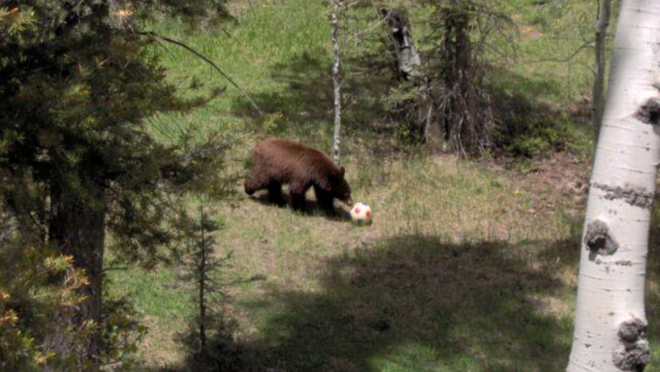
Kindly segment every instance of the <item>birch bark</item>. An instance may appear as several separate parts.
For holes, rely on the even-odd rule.
[[[646,330],[647,324],[644,305],[644,290],[651,208],[655,191],[656,169],[660,162],[660,96],[658,80],[660,61],[660,3],[656,0],[627,0],[622,2],[612,59],[608,92],[590,187],[581,254],[573,346],[567,372],[589,372],[641,371],[650,359]]]

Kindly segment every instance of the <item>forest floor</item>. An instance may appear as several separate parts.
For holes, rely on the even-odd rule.
[[[240,183],[233,201],[206,205],[225,226],[216,234],[218,256],[233,255],[220,271],[225,293],[221,333],[215,335],[219,348],[240,358],[243,371],[393,372],[398,371],[563,371],[571,345],[581,227],[590,163],[585,144],[526,160],[493,157],[477,160],[463,160],[451,155],[429,156],[425,149],[401,145],[394,132],[372,130],[383,108],[370,101],[383,82],[364,80],[355,61],[347,63],[346,125],[343,158],[355,200],[370,203],[375,217],[371,226],[355,226],[346,218],[328,218],[317,211],[304,215],[242,195]],[[260,138],[273,135],[295,138],[329,151],[331,138],[330,36],[327,6],[320,0],[255,0],[233,2],[237,23],[224,32],[186,32],[181,24],[152,25],[161,33],[182,40],[214,60],[254,97],[264,114],[256,116],[244,97],[230,86],[219,99],[187,116],[158,118],[164,127],[197,126],[228,131],[236,143],[230,163],[240,170],[252,145]],[[590,79],[588,51],[576,54],[570,61],[558,62],[571,54],[584,42],[568,27],[593,10],[593,4],[574,6],[572,13],[560,4],[542,6],[531,0],[508,0],[521,34],[518,59],[508,71],[514,78],[501,83],[504,90],[535,99],[571,118],[582,115]],[[108,273],[112,295],[129,295],[150,330],[140,348],[145,371],[185,371],[197,369],[186,345],[194,333],[195,299],[182,267],[163,266],[147,271],[111,256]],[[170,71],[170,81],[183,87],[195,76],[213,87],[228,84],[188,52],[169,46],[156,51]],[[660,300],[656,233],[650,252],[648,300],[651,340],[657,354],[657,311]],[[421,20],[413,30],[424,36],[427,27]],[[416,7],[412,19],[423,19],[424,9]],[[577,128],[580,138],[589,137],[586,130]],[[646,371],[660,371],[654,363]]]

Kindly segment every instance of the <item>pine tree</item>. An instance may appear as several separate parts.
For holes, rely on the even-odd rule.
[[[216,236],[224,227],[224,223],[204,206],[207,202],[202,200],[197,215],[189,217],[186,238],[187,254],[185,259],[188,269],[183,277],[194,289],[193,301],[196,305],[197,315],[191,329],[189,342],[197,370],[202,371],[242,371],[244,367],[240,350],[236,346],[234,342],[235,323],[226,311],[226,306],[231,299],[228,293],[229,286],[262,280],[262,276],[254,276],[244,280],[230,278],[222,270],[231,264],[233,250],[219,256],[217,249],[218,243]]]
[[[172,243],[180,235],[171,199],[189,192],[203,192],[221,197],[227,190],[222,153],[227,149],[216,134],[197,144],[167,144],[154,138],[147,118],[161,112],[186,112],[204,104],[218,93],[190,99],[180,99],[174,86],[166,82],[164,70],[149,49],[155,37],[142,29],[140,20],[148,18],[157,11],[188,19],[218,19],[224,15],[222,0],[171,1],[167,0],[120,1],[112,0],[0,0],[0,203],[13,217],[21,228],[42,232],[43,243],[72,258],[73,266],[84,271],[90,283],[79,292],[85,299],[75,312],[58,312],[62,332],[53,331],[43,339],[43,349],[65,358],[74,353],[72,342],[63,330],[68,326],[91,325],[97,327],[86,339],[80,353],[85,363],[77,369],[98,370],[101,343],[98,325],[101,320],[105,236],[108,231],[124,256],[152,262],[160,258],[155,246]]]
[[[219,284],[214,280],[213,276],[214,272],[218,270],[220,265],[231,257],[231,254],[221,260],[217,259],[215,252],[215,240],[213,234],[222,227],[204,211],[203,206],[200,206],[199,223],[191,229],[193,233],[190,249],[192,250],[191,260],[192,268],[192,274],[198,294],[197,299],[199,315],[198,319],[198,332],[200,348],[200,354],[205,355],[207,352],[207,341],[208,319],[209,311],[212,306],[210,299],[213,293],[220,293]]]

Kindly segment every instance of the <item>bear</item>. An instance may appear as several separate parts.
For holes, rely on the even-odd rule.
[[[305,193],[313,186],[319,207],[329,215],[336,215],[332,202],[335,198],[347,205],[352,206],[351,189],[345,178],[345,169],[335,164],[325,153],[303,144],[292,140],[277,138],[268,138],[256,145],[251,156],[251,176],[245,180],[244,187],[246,194],[252,195],[259,190],[268,190],[270,201],[280,205],[284,204],[282,193],[282,184],[288,184],[292,208],[297,211],[306,211]]]

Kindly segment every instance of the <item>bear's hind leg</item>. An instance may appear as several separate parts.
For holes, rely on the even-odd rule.
[[[314,188],[315,193],[318,205],[327,215],[332,216],[336,216],[336,211],[333,204],[333,195],[330,193],[315,185]]]

